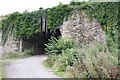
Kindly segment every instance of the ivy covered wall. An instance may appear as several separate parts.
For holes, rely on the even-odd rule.
[[[59,5],[52,8],[44,9],[41,8],[37,11],[29,12],[25,11],[24,13],[15,12],[7,16],[7,18],[2,21],[2,26],[3,34],[2,38],[4,42],[7,38],[7,36],[13,33],[17,38],[30,38],[34,37],[34,35],[39,33],[40,31],[40,24],[39,20],[41,15],[43,16],[47,16],[48,18],[48,28],[51,30],[62,25],[64,19],[67,19],[67,16],[70,15],[71,11],[75,9],[82,10],[86,12],[89,16],[91,18],[96,18],[98,20],[102,27],[105,32],[106,32],[108,45],[111,45],[111,43],[115,42],[115,47],[116,47],[118,40],[118,3],[116,2],[96,3],[90,2],[81,2],[83,3],[77,2],[71,2],[68,4],[59,4]]]

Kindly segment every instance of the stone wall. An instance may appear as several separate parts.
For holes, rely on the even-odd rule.
[[[75,10],[73,11],[71,16],[69,16],[67,21],[64,20],[61,31],[62,37],[70,37],[72,38],[79,43],[84,43],[82,42],[89,43],[90,43],[95,40],[105,43],[105,36],[104,31],[103,31],[101,26],[100,25],[97,21],[96,19],[91,19],[93,20],[89,19],[89,17],[84,13],[86,12],[80,11]]]
[[[5,45],[3,46],[2,47],[2,54],[7,54],[13,52],[18,52],[19,50],[19,46],[18,48],[19,44],[19,41],[17,41],[11,36],[10,36],[7,41]]]

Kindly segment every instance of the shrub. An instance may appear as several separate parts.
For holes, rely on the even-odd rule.
[[[49,41],[50,43],[44,45],[48,48],[45,48],[47,54],[56,54],[57,55],[63,53],[61,52],[67,49],[73,48],[75,45],[74,41],[71,39],[64,38],[63,40],[63,38],[59,38],[58,41],[56,38],[52,37]]]
[[[111,53],[104,44],[99,43],[95,42],[96,43],[93,43],[92,47],[85,46],[78,50],[79,51],[78,54],[79,52],[78,56],[77,54],[78,58],[74,63],[74,67],[76,68],[77,72],[75,73],[75,77],[77,76],[81,76],[83,78],[91,78],[89,77],[96,78],[116,78],[118,75],[118,61],[117,56],[113,55],[117,53]],[[87,74],[82,74],[85,73]]]
[[[106,45],[96,41],[91,44],[92,45],[82,44],[78,45],[74,42],[68,39],[63,39],[59,38],[61,39],[55,41],[55,43],[53,39],[53,43],[50,43],[48,44],[46,49],[49,54],[48,55],[48,64],[51,64],[51,67],[54,68],[55,72],[57,73],[64,72],[64,75],[67,75],[67,77],[71,77],[72,74],[75,78],[115,78],[119,76],[118,71],[118,59],[116,53],[118,50],[116,49],[112,51],[109,51],[108,47]],[[55,46],[53,47],[53,44],[56,45],[62,45],[61,47]],[[55,50],[59,50],[60,52],[59,54],[57,51],[55,52]],[[65,47],[66,44],[70,44],[68,45]],[[69,74],[67,73],[68,71],[69,73]],[[72,44],[74,45],[71,45]],[[50,49],[47,49],[48,48]],[[53,49],[53,52],[52,50]],[[49,52],[50,51],[52,52]]]
[[[57,40],[56,38],[52,37],[49,41],[51,43],[46,44],[46,46],[45,50],[48,55],[48,57],[47,61],[50,65],[50,66],[54,65],[52,64],[56,62],[55,61],[59,58],[57,57],[61,57],[60,56],[65,50],[70,49],[74,47],[76,45],[72,39],[63,38],[65,39],[61,38],[60,38]]]

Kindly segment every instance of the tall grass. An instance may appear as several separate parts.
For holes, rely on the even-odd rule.
[[[0,61],[0,80],[2,79],[2,63]]]
[[[74,41],[70,39],[65,39],[61,38],[58,40],[52,39],[51,43],[48,44],[46,50],[46,51],[48,54],[48,59],[46,61],[49,65],[50,67],[54,68],[55,73],[59,73],[61,72],[64,76],[62,77],[71,78],[69,77],[76,78],[117,78],[119,76],[118,71],[119,73],[118,64],[118,56],[117,58],[118,49],[113,50],[115,51],[110,51],[106,45],[99,42],[95,41],[90,45],[80,44],[82,45],[77,45]],[[60,46],[62,47],[57,47]],[[67,43],[67,47],[66,45]],[[59,51],[59,55],[58,53]]]
[[[3,55],[3,57],[1,58],[6,59],[15,59],[28,57],[32,55],[31,53],[27,51],[28,52],[20,52],[22,53],[16,52],[12,52],[8,54]]]

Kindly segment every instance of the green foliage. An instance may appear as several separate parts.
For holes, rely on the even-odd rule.
[[[3,59],[12,58],[22,58],[26,57],[31,56],[31,54],[23,52],[21,53],[14,52],[7,54],[3,55]]]
[[[75,74],[75,78],[90,78],[89,73],[85,72],[81,72],[83,73],[77,73]]]
[[[86,9],[86,14],[87,12],[89,16],[92,17],[96,18],[103,28],[103,29],[106,33],[107,39],[106,37],[108,44],[108,46],[111,45],[111,42],[115,42],[115,44],[118,44],[118,5],[120,5],[116,2],[109,2],[105,3],[96,3],[98,4],[94,3],[90,4],[89,5],[88,9]],[[115,48],[119,47],[117,46],[115,47],[113,48]]]
[[[113,43],[116,44],[118,43],[118,3],[116,2],[110,2],[100,3],[88,2],[77,2],[73,0],[73,1],[70,2],[70,4],[59,4],[59,5],[52,8],[45,9],[41,8],[37,11],[32,12],[28,12],[26,11],[23,13],[16,12],[7,16],[2,22],[3,32],[3,38],[2,36],[3,41],[6,41],[8,36],[13,33],[15,33],[16,37],[21,38],[33,38],[35,34],[38,34],[40,29],[39,24],[40,26],[39,20],[41,15],[44,16],[46,16],[46,12],[47,12],[48,20],[48,28],[52,30],[55,28],[60,26],[61,25],[62,25],[64,19],[68,17],[72,10],[76,9],[78,10],[82,10],[86,12],[91,18],[96,18],[103,28],[103,29],[106,33],[107,38],[106,36],[108,46],[111,46]],[[113,47],[117,48],[119,46],[117,45]]]
[[[5,17],[7,18],[3,19],[2,20],[2,39],[3,45],[5,43],[8,37],[8,36],[12,36],[10,35],[15,34],[16,21],[15,23],[15,21],[17,17],[17,16],[21,15],[17,12],[16,12],[12,14]]]
[[[42,10],[38,11],[30,12],[25,12],[19,17],[18,17],[16,21],[17,21],[17,25],[15,26],[17,26],[17,30],[16,34],[20,37],[25,38],[30,38],[34,36],[34,34],[38,33],[39,31],[40,33],[40,23],[39,19],[40,21],[40,16],[44,14],[44,11]]]
[[[64,5],[65,4],[61,4],[57,6],[49,9],[48,9],[47,13],[48,11],[48,27],[54,29],[56,27],[60,27],[58,26],[62,25],[63,21],[65,17],[67,18],[69,14],[72,10],[72,6],[66,4]]]
[[[118,43],[118,29],[119,31],[118,26],[118,4],[119,6],[118,2],[112,2],[98,3],[94,2],[96,3],[92,2],[79,2],[71,1],[70,4],[66,5],[64,5],[62,4],[52,8],[48,10],[48,22],[49,28],[53,28],[58,27],[62,24],[64,18],[68,16],[72,10],[76,9],[78,10],[82,10],[86,12],[90,18],[96,18],[101,25],[103,29],[106,33],[106,34],[107,38],[106,36],[107,44],[108,46],[112,46],[114,44],[116,45],[112,47],[114,48],[118,48],[119,45],[117,45]]]
[[[68,38],[61,39],[61,37],[58,41],[56,38],[52,37],[49,41],[50,43],[44,45],[46,45],[45,52],[46,50],[46,54],[50,55],[49,56],[47,60],[48,64],[49,62],[51,67],[52,66],[54,62],[58,59],[59,56],[60,58],[60,54],[67,49],[70,49],[74,47],[75,45],[74,41],[71,39],[66,39]]]
[[[56,74],[61,72],[65,74],[64,75],[68,73],[65,71],[71,71],[71,72],[75,78],[105,78],[118,77],[118,63],[117,56],[116,54],[118,50],[117,49],[113,51],[109,51],[108,47],[106,45],[96,41],[89,46],[84,44],[78,45],[74,43],[70,39],[65,39],[64,40],[60,38],[60,39],[55,42],[54,41],[54,40],[49,43],[50,44],[61,44],[58,42],[61,41],[65,43],[63,44],[62,42],[61,45],[64,47],[64,44],[69,43],[68,42],[68,40],[69,40],[70,43],[75,44],[72,47],[68,48],[62,48],[60,47],[54,48],[50,48],[50,45],[46,47],[49,49],[45,49],[48,51],[46,52],[52,51],[52,49],[54,49],[54,51],[49,53],[48,55],[48,59],[46,61],[49,65],[51,67],[54,69]],[[61,50],[60,54],[57,53],[58,48],[62,49]],[[68,47],[72,45],[67,45]],[[67,76],[70,77],[72,76]],[[55,51],[57,52],[54,52]]]
[[[4,19],[2,21],[2,29],[3,33],[2,38],[3,45],[5,41],[6,43],[7,38],[13,34],[13,36],[15,36],[17,38],[23,38],[28,39],[34,37],[34,35],[40,32],[40,20],[39,22],[41,14],[43,16],[45,16],[45,11],[44,9],[40,9],[40,10],[32,12],[28,12],[26,11],[23,13],[15,12],[9,15]]]
[[[117,74],[118,70],[117,66],[118,68],[118,63],[117,56],[114,54],[116,54],[115,52],[113,53],[109,51],[105,45],[97,42],[95,42],[92,46],[92,48],[90,47],[85,46],[85,47],[80,48],[78,51],[79,54],[78,55],[77,54],[78,58],[75,62],[74,68],[75,67],[79,70],[77,75],[79,74],[80,76],[82,72],[88,73],[90,75],[86,78],[92,77],[93,78],[106,78],[115,77],[119,76]],[[84,75],[86,75],[85,73]]]
[[[46,47],[48,48],[44,49],[47,51],[47,54],[54,54],[55,52],[56,55],[61,54],[63,50],[69,49],[75,46],[75,44],[73,40],[71,39],[66,39],[68,38],[64,39],[61,39],[57,40],[57,39],[53,37],[48,41],[51,43],[46,44]]]

